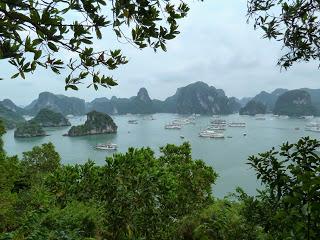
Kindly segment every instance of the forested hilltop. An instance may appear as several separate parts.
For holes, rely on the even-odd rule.
[[[190,144],[184,142],[181,146],[167,145],[160,149],[161,154],[157,157],[150,148],[129,148],[128,153],[118,153],[106,158],[106,165],[98,166],[91,161],[81,165],[62,165],[60,157],[51,142],[35,147],[31,151],[23,153],[22,158],[7,155],[0,140],[0,239],[83,239],[109,239],[113,240],[134,239],[193,240],[274,239],[278,240],[289,239],[310,239],[315,240],[320,238],[320,209],[319,194],[320,158],[317,151],[320,146],[318,141],[305,138],[300,140],[295,144],[284,144],[279,152],[274,149],[263,154],[249,157],[248,162],[264,185],[256,196],[249,196],[239,188],[232,197],[217,200],[212,193],[218,174],[201,160],[192,160]],[[6,132],[0,124],[0,136]],[[285,162],[281,156],[286,156]]]

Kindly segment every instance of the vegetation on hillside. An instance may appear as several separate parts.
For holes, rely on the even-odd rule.
[[[65,126],[69,126],[71,125],[69,121],[60,113],[55,112],[48,109],[41,109],[36,116],[32,119],[30,121],[44,127],[48,127]]]
[[[40,125],[34,122],[25,122],[25,123],[18,125],[14,132],[14,137],[20,138],[37,137],[42,136],[46,136],[46,133]]]

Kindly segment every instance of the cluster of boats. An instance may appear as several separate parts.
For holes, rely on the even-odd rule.
[[[196,114],[190,116],[186,118],[183,118],[175,119],[170,123],[165,125],[165,129],[178,129],[178,130],[182,128],[183,125],[194,124],[195,124],[195,120],[197,116]]]
[[[231,122],[228,124],[227,125],[227,121],[218,117],[213,117],[210,122],[210,124],[206,129],[201,131],[199,134],[200,137],[209,138],[224,138],[224,131],[225,131],[227,127],[231,127],[235,128],[236,127],[240,128],[244,128],[246,127],[246,123],[242,122]]]

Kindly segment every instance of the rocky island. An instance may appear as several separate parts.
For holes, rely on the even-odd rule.
[[[249,115],[253,116],[257,114],[265,114],[266,112],[267,107],[263,103],[252,100],[248,102],[245,107],[241,108],[239,114],[242,115]]]
[[[35,117],[31,120],[30,121],[39,125],[42,127],[56,127],[71,126],[71,124],[68,119],[65,118],[61,113],[55,112],[49,109],[48,109],[44,108],[46,109],[41,109]]]
[[[110,133],[116,133],[117,131],[117,126],[109,115],[100,112],[94,111],[92,111],[87,114],[87,118],[86,122],[82,125],[76,126],[71,127],[71,128],[66,135],[72,137],[79,136],[92,135]]]
[[[279,97],[276,102],[273,113],[279,115],[286,115],[295,117],[300,116],[318,115],[317,112],[316,108],[314,107],[312,103],[310,94],[307,91],[303,90],[292,90],[285,93],[280,96]]]
[[[27,138],[34,137],[45,136],[47,135],[45,131],[43,130],[41,126],[33,122],[27,122],[23,124],[17,127],[17,128],[14,132],[14,137],[19,138]]]

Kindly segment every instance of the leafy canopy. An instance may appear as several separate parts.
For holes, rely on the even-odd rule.
[[[315,60],[320,61],[320,24],[319,20],[320,4],[320,0],[248,0],[248,17],[254,19],[254,27],[262,29],[264,33],[263,38],[274,39],[282,43],[285,54],[279,59],[278,64],[286,69],[291,66],[296,62]]]
[[[54,0],[49,1],[41,0],[0,0],[0,59],[5,59],[17,69],[17,73],[11,77],[16,79],[19,75],[24,79],[26,73],[33,72],[40,67],[51,70],[59,75],[62,68],[67,68],[69,72],[65,79],[66,83],[65,88],[78,89],[77,85],[86,79],[91,78],[89,86],[93,86],[97,90],[99,86],[110,87],[117,84],[114,78],[103,74],[104,70],[113,70],[128,62],[119,49],[98,51],[93,46],[93,39],[103,39],[103,29],[111,28],[118,39],[122,39],[141,49],[149,46],[155,50],[160,48],[166,52],[166,41],[174,38],[179,34],[177,20],[185,17],[189,9],[183,1],[139,0],[114,0],[110,1],[104,0],[72,0],[68,1]],[[71,55],[69,61],[64,61],[60,56],[66,52]]]

